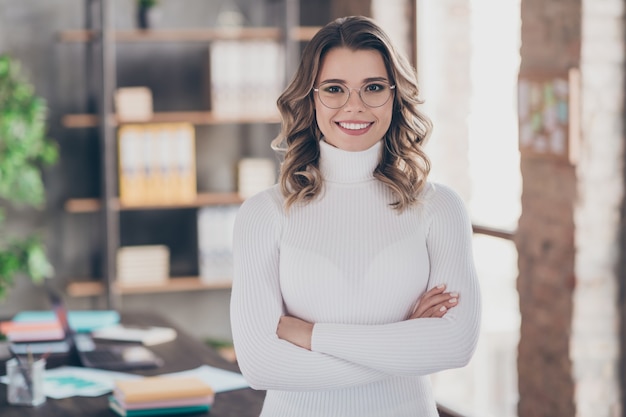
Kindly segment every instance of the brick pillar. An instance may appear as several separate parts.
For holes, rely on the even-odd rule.
[[[570,117],[581,117],[580,152],[573,164],[548,158],[521,156],[523,182],[522,209],[516,240],[519,256],[519,273],[518,286],[522,321],[518,355],[519,417],[622,417],[618,364],[620,319],[618,307],[619,277],[626,269],[624,250],[624,213],[624,5],[623,0],[521,0],[522,40],[520,73],[565,71],[570,68],[581,68],[580,109],[571,109]]]
[[[520,417],[574,417],[574,386],[569,348],[571,329],[574,276],[574,225],[573,220],[576,182],[573,167],[553,161],[521,157],[521,169],[523,178],[522,201],[522,213],[519,220],[516,244],[519,255],[519,270],[518,287],[521,316],[520,339],[518,351],[518,382],[519,396],[518,413]]]
[[[515,241],[519,255],[519,269],[518,286],[521,315],[520,339],[518,353],[518,381],[519,397],[518,412],[520,417],[572,417],[576,415],[574,398],[575,386],[572,363],[570,359],[570,340],[572,328],[573,297],[575,281],[575,241],[574,212],[577,195],[575,168],[565,160],[541,156],[531,156],[521,153],[522,189],[522,212]],[[561,72],[580,65],[581,0],[521,0],[521,53],[520,74]]]

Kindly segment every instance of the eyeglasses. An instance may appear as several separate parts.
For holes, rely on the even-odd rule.
[[[367,82],[358,89],[350,89],[344,83],[330,82],[322,83],[317,88],[313,88],[313,91],[318,93],[319,98],[322,104],[327,107],[333,109],[337,109],[342,107],[349,101],[351,90],[356,90],[364,104],[369,107],[380,107],[387,103],[393,92],[396,86],[383,81]]]

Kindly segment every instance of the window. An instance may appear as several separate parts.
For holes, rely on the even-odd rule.
[[[517,77],[519,68],[520,0],[471,0],[465,14],[439,3],[417,0],[418,20],[418,41],[420,80],[427,104],[432,101],[429,113],[434,115],[435,131],[442,135],[432,138],[443,143],[442,148],[432,150],[435,180],[439,177],[466,197],[474,225],[513,233],[521,210],[521,178],[519,163],[516,94]],[[516,282],[518,274],[516,246],[510,239],[476,233],[474,240],[475,257],[483,295],[483,320],[480,339],[475,356],[466,368],[445,371],[432,376],[435,395],[441,404],[466,416],[496,417],[515,417],[517,413],[517,346],[519,338],[520,315]],[[463,112],[463,100],[469,103],[469,112],[461,114],[452,107],[458,104]],[[466,130],[451,131],[447,124],[463,125]],[[462,71],[465,61],[470,75],[452,73]],[[460,41],[469,43],[469,49],[457,48]],[[469,40],[458,39],[469,31]],[[458,137],[460,133],[467,134],[460,142]],[[466,83],[460,89],[458,82]]]

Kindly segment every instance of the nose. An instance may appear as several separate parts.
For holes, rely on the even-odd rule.
[[[348,90],[350,91],[349,97],[347,102],[344,106],[344,110],[349,111],[362,111],[364,107],[364,104],[360,96],[360,90],[353,88]]]

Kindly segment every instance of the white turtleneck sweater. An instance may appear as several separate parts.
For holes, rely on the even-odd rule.
[[[466,365],[473,354],[479,332],[480,314],[480,293],[473,260],[471,224],[463,203],[456,193],[442,185],[428,184],[416,206],[399,213],[390,207],[393,197],[387,187],[372,176],[379,159],[382,141],[365,151],[346,152],[321,141],[320,168],[325,181],[323,195],[308,204],[294,206],[286,213],[282,195],[276,186],[251,197],[240,208],[235,226],[234,243],[235,268],[231,302],[231,324],[238,362],[242,373],[253,388],[267,390],[261,417],[438,417],[428,374]],[[407,320],[421,294],[440,284],[447,284],[447,291],[460,293],[458,305],[448,311],[444,317]],[[285,313],[314,323],[311,351],[279,339],[275,333],[279,319]]]

